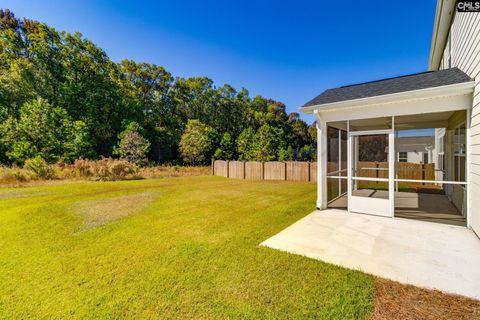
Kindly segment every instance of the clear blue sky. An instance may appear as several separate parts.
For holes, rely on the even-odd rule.
[[[205,1],[96,1],[92,0],[72,1],[42,1],[0,0],[0,7],[10,9],[19,17],[26,17],[45,22],[59,30],[71,32],[78,31],[104,49],[113,61],[127,58],[162,65],[176,77],[207,76],[213,79],[218,86],[228,83],[239,89],[243,86],[249,90],[252,96],[258,94],[284,102],[289,112],[296,111],[303,104],[327,88],[423,71],[427,69],[429,51],[435,8],[435,0],[375,1],[300,1]],[[312,118],[304,117],[310,123]]]

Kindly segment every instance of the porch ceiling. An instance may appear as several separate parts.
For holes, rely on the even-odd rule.
[[[397,130],[431,128],[440,128],[448,126],[448,121],[455,113],[455,111],[448,111],[444,112],[438,112],[422,114],[405,115],[396,117],[395,120],[395,127]],[[380,118],[373,118],[352,120],[349,125],[356,130],[363,130],[386,129],[392,127],[392,117],[382,117]],[[338,121],[334,122],[329,122],[328,125],[335,128],[346,130],[345,121]]]

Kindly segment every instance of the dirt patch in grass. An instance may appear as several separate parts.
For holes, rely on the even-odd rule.
[[[74,213],[83,218],[83,223],[76,232],[88,230],[97,227],[102,226],[111,222],[139,212],[147,207],[159,196],[159,192],[145,192],[141,193],[97,200],[87,200],[75,203]]]
[[[401,284],[393,281],[382,279],[377,279],[375,293],[375,305],[371,320],[390,319],[399,319],[403,320],[418,319],[436,320],[445,319],[480,319],[480,301],[470,299],[456,295],[445,294],[439,291],[419,288],[414,286]]]

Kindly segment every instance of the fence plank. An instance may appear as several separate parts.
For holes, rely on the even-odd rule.
[[[223,160],[215,160],[213,164],[214,168],[213,173],[214,171],[215,176],[219,176],[228,177],[228,171],[227,162]]]
[[[241,161],[229,161],[228,165],[229,177],[232,178],[240,179],[244,179],[245,175],[244,170],[244,163]]]
[[[309,176],[308,167],[308,162],[298,162],[288,161],[290,162],[286,162],[287,169],[286,170],[286,180],[293,181],[308,181],[308,174]]]
[[[265,162],[264,165],[264,179],[267,180],[286,180],[286,175],[285,162],[272,161],[270,162]]]
[[[255,180],[262,180],[263,178],[263,167],[262,162],[256,161],[249,161],[245,163],[245,177],[246,179]]]
[[[310,165],[310,182],[317,182],[317,162],[311,162]]]

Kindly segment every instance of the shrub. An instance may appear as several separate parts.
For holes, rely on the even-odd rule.
[[[0,186],[13,186],[29,182],[33,180],[60,179],[60,180],[71,179],[87,179],[105,181],[109,181],[131,179],[146,179],[170,177],[211,175],[211,168],[207,166],[202,167],[198,166],[187,167],[176,165],[165,165],[153,167],[140,168],[125,160],[120,160],[109,158],[103,158],[99,160],[92,160],[78,159],[72,164],[67,164],[61,161],[52,165],[47,165],[42,159],[34,158],[27,161],[23,168],[14,166],[10,167],[0,165]]]
[[[110,180],[122,180],[126,178],[127,176],[135,174],[137,171],[137,167],[128,161],[122,160],[114,160],[110,159],[110,160],[107,164],[108,171],[108,175],[103,179]]]
[[[27,180],[27,176],[22,172],[18,170],[13,172],[13,175],[17,181],[22,182],[28,181]]]
[[[29,159],[26,160],[23,168],[32,171],[38,178],[50,180],[55,178],[55,173],[53,169],[48,164],[44,159],[39,156]]]
[[[207,166],[182,166],[174,165],[176,166],[167,165],[169,166],[163,165],[161,166],[142,168],[136,175],[137,178],[151,179],[160,178],[170,177],[191,176],[200,176],[211,175],[211,167]]]
[[[78,159],[74,162],[73,167],[78,173],[79,177],[87,177],[105,181],[122,180],[127,178],[133,175],[137,172],[138,168],[133,164],[125,160],[121,160],[109,158],[104,158],[95,161],[82,159]]]
[[[14,167],[11,168],[3,166],[0,165],[0,185],[17,185],[18,183],[27,181],[31,178],[30,177],[26,171],[26,170],[20,168]]]
[[[92,165],[93,161],[88,160],[84,159],[76,159],[73,164],[73,168],[77,171],[79,176],[82,177],[89,177],[93,176]]]
[[[150,149],[150,142],[141,135],[142,128],[135,122],[131,122],[127,127],[118,137],[119,139],[118,145],[114,147],[113,153],[120,156],[121,159],[124,159],[134,164],[141,166],[147,163],[147,155]]]

